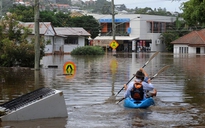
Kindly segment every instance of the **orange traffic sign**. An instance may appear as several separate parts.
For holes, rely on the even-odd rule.
[[[75,63],[74,63],[70,61],[69,61],[65,63],[63,67],[63,71],[64,75],[67,75],[67,78],[71,78],[74,77],[75,73],[76,75],[76,67]]]
[[[110,47],[113,49],[115,49],[120,45],[114,40],[113,39],[110,43]]]

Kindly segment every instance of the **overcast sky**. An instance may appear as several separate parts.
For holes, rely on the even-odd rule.
[[[140,8],[151,7],[152,9],[161,7],[162,8],[166,8],[167,11],[171,11],[172,12],[176,11],[178,12],[182,12],[179,8],[182,2],[185,2],[189,0],[173,0],[175,1],[169,0],[114,0],[114,4],[116,5],[117,4],[126,4],[124,5],[128,8],[132,8],[134,9],[136,7]],[[106,1],[110,1],[112,0],[108,0]],[[89,0],[85,0],[87,1]]]
[[[176,1],[168,0],[114,0],[114,4],[125,4],[127,8],[133,8],[137,7],[140,8],[151,7],[152,9],[161,7],[162,8],[166,8],[168,12],[169,11],[176,11],[181,12],[181,10],[179,8],[182,2],[185,2],[189,0],[174,0]]]

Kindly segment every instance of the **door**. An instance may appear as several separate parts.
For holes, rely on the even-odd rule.
[[[196,49],[196,53],[199,54],[200,54],[200,48],[198,46]]]

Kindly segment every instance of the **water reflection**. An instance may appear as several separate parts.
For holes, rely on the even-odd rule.
[[[20,68],[16,67],[14,68],[0,68],[0,81],[1,79],[0,86],[0,91],[1,91],[0,95],[1,99],[1,103],[3,103],[7,101],[11,100],[18,97],[22,95],[30,92],[38,88],[39,88],[40,84],[37,85],[39,86],[35,86],[34,81],[34,72],[31,70],[27,68]],[[42,82],[41,84],[43,84]]]
[[[187,126],[187,124],[203,125],[203,120],[205,116],[199,113],[204,111],[204,82],[205,70],[203,62],[205,62],[205,56],[191,55],[184,55],[165,53],[158,54],[145,68],[150,76],[154,75],[159,70],[166,65],[170,65],[171,67],[151,81],[158,90],[158,94],[155,99],[156,105],[151,107],[148,109],[137,110],[124,108],[122,103],[118,105],[114,103],[122,97],[123,97],[123,91],[116,97],[113,96],[122,88],[123,84],[127,83],[129,80],[138,69],[143,66],[153,53],[119,53],[114,56],[109,53],[103,56],[73,56],[69,55],[59,56],[47,56],[41,61],[43,65],[39,72],[30,69],[22,68],[0,68],[0,99],[1,103],[12,99],[32,91],[43,86],[49,87],[63,91],[66,103],[68,114],[68,118],[60,120],[56,119],[46,119],[34,121],[37,125],[33,125],[32,121],[28,121],[23,124],[19,123],[20,126],[25,125],[32,127],[41,127],[50,128],[52,125],[56,127],[69,127],[73,128],[90,127],[119,127],[123,128],[135,126],[140,127],[181,126]],[[74,75],[64,75],[63,68],[64,64],[69,61],[75,63],[76,67],[76,71]],[[11,123],[2,123],[2,126],[19,126],[15,121]],[[55,66],[55,68],[49,68],[49,66]]]
[[[1,123],[1,127],[8,128],[64,128],[66,125],[67,119],[65,118],[54,118],[52,119],[41,119],[29,121],[19,121],[7,122],[3,122]]]

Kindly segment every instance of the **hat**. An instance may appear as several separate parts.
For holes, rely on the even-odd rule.
[[[143,81],[145,76],[143,72],[139,70],[139,71],[136,72],[136,78],[138,78],[142,80]]]

